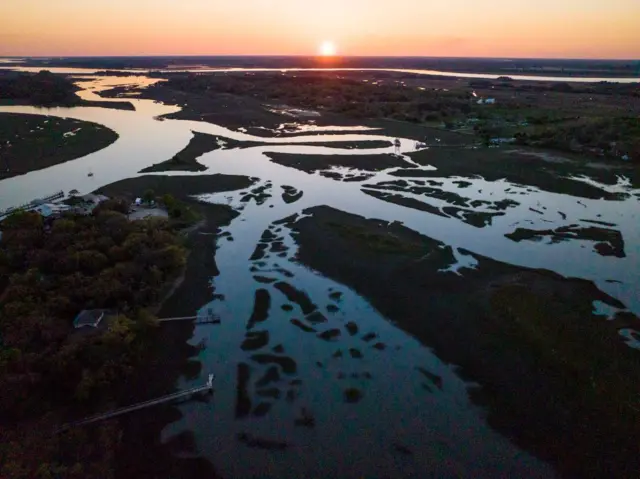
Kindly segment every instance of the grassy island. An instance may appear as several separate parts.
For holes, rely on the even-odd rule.
[[[107,147],[118,139],[118,135],[110,129],[95,123],[71,119],[27,114],[0,113],[0,180],[38,170],[79,158]]]

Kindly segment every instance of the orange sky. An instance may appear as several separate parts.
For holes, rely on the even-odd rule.
[[[436,2],[427,0],[245,0],[0,0],[0,55],[25,56],[116,55],[234,55],[248,54],[313,55],[324,40],[332,40],[337,46],[340,55],[485,56],[491,57],[640,58],[640,0],[449,0]]]

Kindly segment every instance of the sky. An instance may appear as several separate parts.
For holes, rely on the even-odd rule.
[[[0,56],[182,55],[315,55],[324,41],[334,42],[339,55],[406,56],[450,56],[564,58],[607,58],[640,59],[640,0],[250,0],[0,0]]]

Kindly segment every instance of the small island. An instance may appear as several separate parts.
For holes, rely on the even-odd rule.
[[[37,73],[29,73],[0,70],[0,105],[26,105],[51,108],[56,107],[90,106],[97,107],[131,110],[135,109],[132,103],[128,102],[88,101],[79,97],[76,93],[80,88],[67,76],[54,74],[44,69]]]
[[[28,114],[0,113],[0,180],[42,169],[82,157],[105,148],[115,142],[118,138],[118,134],[106,127],[95,123],[71,119]]]

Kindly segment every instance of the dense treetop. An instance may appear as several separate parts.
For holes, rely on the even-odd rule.
[[[0,242],[0,269],[2,276],[0,306],[0,410],[15,407],[27,413],[30,407],[27,393],[34,388],[55,382],[57,391],[75,395],[79,399],[87,398],[101,381],[106,386],[113,378],[108,370],[126,363],[126,354],[132,354],[137,332],[152,320],[139,309],[157,302],[162,285],[180,270],[185,261],[185,250],[167,222],[161,219],[129,221],[126,215],[128,204],[113,199],[101,204],[91,216],[70,215],[49,223],[36,213],[22,212],[13,215],[2,223],[2,238]],[[103,308],[117,311],[121,315],[110,324],[108,333],[78,341],[70,341],[73,319],[81,310]]]
[[[7,100],[44,106],[63,105],[74,105],[80,103],[81,100],[75,94],[76,87],[66,77],[50,73],[49,71],[44,70],[36,74],[24,73],[17,74],[13,73],[4,74],[0,74],[0,84],[1,100]]]

